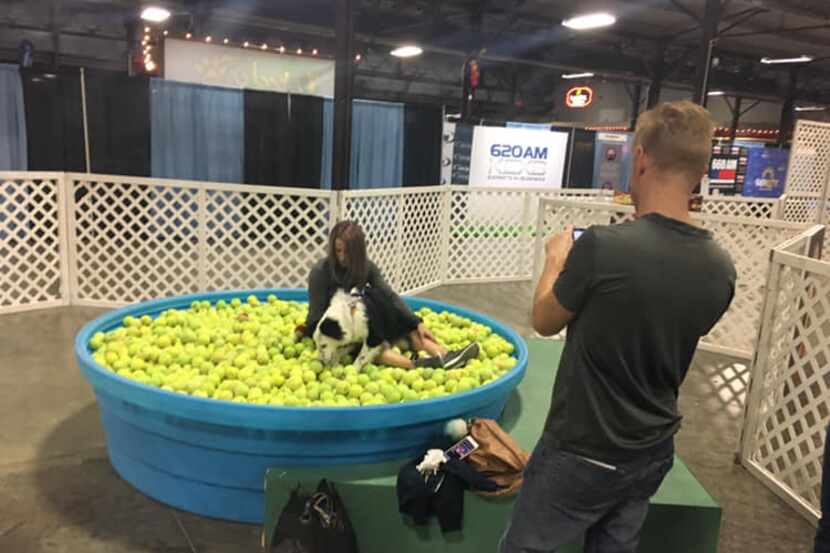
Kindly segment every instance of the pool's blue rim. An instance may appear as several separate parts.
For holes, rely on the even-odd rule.
[[[444,397],[405,403],[373,406],[325,407],[288,407],[252,404],[244,404],[209,398],[201,398],[164,390],[122,377],[97,364],[92,357],[87,344],[94,333],[119,327],[126,316],[156,315],[165,310],[188,307],[194,301],[209,301],[213,304],[220,300],[241,299],[253,294],[262,301],[270,294],[289,301],[303,301],[284,296],[307,294],[305,289],[280,288],[276,289],[246,289],[192,294],[142,302],[108,312],[83,326],[75,338],[75,354],[81,369],[97,393],[102,392],[132,403],[173,415],[221,425],[235,424],[250,428],[292,430],[297,429],[296,422],[305,415],[324,416],[327,422],[319,428],[307,427],[303,430],[331,430],[332,418],[345,423],[350,419],[355,422],[353,415],[364,414],[362,424],[345,424],[355,430],[396,426],[391,420],[384,421],[386,414],[397,420],[403,411],[412,412],[404,421],[409,424],[453,416],[490,403],[499,398],[492,393],[510,382],[520,380],[526,371],[528,354],[525,342],[515,331],[502,323],[473,311],[429,299],[405,297],[407,301],[436,310],[448,310],[489,326],[497,333],[513,343],[518,361],[514,368],[498,380],[470,391]],[[342,424],[336,429],[344,429]]]

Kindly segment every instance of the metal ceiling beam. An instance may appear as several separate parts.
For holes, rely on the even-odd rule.
[[[695,13],[687,7],[685,5],[681,4],[679,0],[669,0],[669,3],[673,6],[678,10],[691,18],[698,23],[702,23],[702,18]]]
[[[830,19],[830,7],[818,10],[813,6],[806,7],[802,5],[796,0],[741,0],[745,3],[750,3],[756,6],[763,7],[783,13],[805,17]]]

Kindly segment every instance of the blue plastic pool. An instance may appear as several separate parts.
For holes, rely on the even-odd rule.
[[[84,326],[76,337],[75,350],[79,366],[94,390],[99,405],[111,462],[118,473],[140,491],[162,502],[197,514],[229,520],[258,523],[262,519],[263,479],[267,467],[325,466],[370,463],[416,456],[449,419],[461,416],[499,417],[510,393],[523,378],[527,363],[527,349],[523,339],[507,326],[474,312],[432,300],[404,298],[413,309],[425,307],[453,312],[487,325],[514,345],[519,363],[500,380],[468,392],[442,398],[392,405],[337,408],[306,407],[298,408],[244,404],[194,397],[161,390],[119,376],[94,362],[87,344],[94,333],[118,328],[126,315],[155,317],[164,310],[189,308],[194,300],[220,301],[253,294],[263,301],[272,293],[285,300],[307,301],[307,291],[291,289],[257,289],[198,294],[144,302],[107,313]]]

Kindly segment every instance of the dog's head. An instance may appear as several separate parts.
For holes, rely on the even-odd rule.
[[[344,334],[342,327],[338,321],[329,317],[324,317],[317,326],[313,337],[317,347],[320,361],[329,366],[334,364],[339,358],[341,347],[343,346]]]

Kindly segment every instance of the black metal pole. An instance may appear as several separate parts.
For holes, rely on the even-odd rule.
[[[707,98],[713,50],[717,36],[717,31],[721,13],[721,4],[720,0],[706,0],[706,3],[702,27],[703,31],[701,46],[699,53],[695,80],[694,101],[699,104],[705,106],[707,102]]]
[[[798,78],[799,66],[790,67],[787,94],[782,107],[779,126],[778,145],[780,147],[784,145],[792,133],[794,124],[794,112]]]
[[[336,42],[334,108],[332,174],[332,190],[344,190],[349,189],[350,181],[351,141],[352,123],[352,108],[354,73],[353,20],[352,0],[336,0]]]
[[[647,100],[647,108],[650,109],[656,106],[659,102],[665,69],[665,60],[666,42],[659,42],[651,81],[649,86]]]
[[[735,103],[732,109],[732,117],[729,136],[732,143],[736,137],[737,129],[740,119],[741,115],[742,101],[742,97],[739,96],[735,98]]]
[[[632,112],[629,127],[629,131],[634,131],[636,126],[637,120],[639,116],[640,112],[642,91],[642,83],[638,82],[634,88],[634,92],[631,97],[632,103]]]

